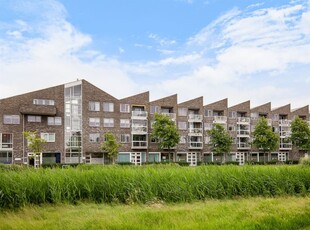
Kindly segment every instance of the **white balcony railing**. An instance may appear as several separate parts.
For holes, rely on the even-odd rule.
[[[291,134],[291,132],[289,131],[281,131],[280,134],[280,138],[286,138],[290,136]]]
[[[170,119],[175,120],[176,120],[176,114],[174,113],[161,113],[169,117]]]
[[[283,119],[281,120],[279,120],[279,125],[282,126],[289,126],[291,122],[291,120]]]
[[[250,123],[250,118],[248,117],[238,117],[237,122],[238,123]]]
[[[132,126],[131,132],[133,133],[140,134],[147,134],[148,130],[147,126]]]
[[[203,115],[195,114],[189,114],[188,117],[189,120],[192,121],[196,121],[201,122],[203,119]]]
[[[203,129],[201,128],[189,128],[188,131],[189,131],[189,135],[194,135],[201,136],[203,133]]]
[[[250,144],[245,142],[239,142],[241,143],[237,143],[237,148],[240,149],[250,149]]]
[[[147,141],[132,141],[132,149],[142,148],[143,149],[147,148]]]
[[[248,130],[237,130],[237,135],[242,136],[249,136],[250,135],[250,131]]]
[[[280,143],[279,149],[282,150],[291,150],[292,148],[292,143]]]
[[[202,149],[203,147],[203,143],[201,142],[189,142],[188,145],[189,143],[189,148],[192,149]]]
[[[135,119],[147,119],[148,113],[145,111],[132,111],[132,118]]]
[[[227,116],[214,116],[213,119],[214,117],[213,123],[227,123]]]

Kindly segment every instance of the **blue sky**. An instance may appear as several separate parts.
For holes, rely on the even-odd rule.
[[[0,87],[0,98],[6,97],[83,78],[119,98],[149,90],[152,101],[178,92],[180,102],[202,96],[206,104],[228,97],[230,106],[251,99],[252,107],[271,101],[273,108],[289,103],[295,108],[309,104],[310,69],[310,0],[270,0],[266,1],[246,0],[130,0],[91,0],[87,1],[59,0],[0,0]]]

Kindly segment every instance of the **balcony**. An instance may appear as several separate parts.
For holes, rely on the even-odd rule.
[[[279,126],[290,126],[291,120],[283,119],[281,120],[279,120]]]
[[[291,150],[292,148],[292,143],[280,143],[279,150]]]
[[[239,142],[241,143],[237,143],[237,149],[242,150],[242,149],[245,150],[252,148],[251,147],[249,143],[243,142]]]
[[[148,130],[147,126],[134,126],[133,124],[131,131],[132,134],[147,134]]]
[[[188,135],[193,136],[202,136],[203,134],[203,129],[201,128],[189,128],[188,131],[189,132]]]
[[[214,116],[213,119],[214,117],[213,123],[215,123],[226,124],[227,122],[227,117],[225,116]]]
[[[169,117],[170,119],[175,121],[176,119],[176,114],[174,113],[161,113]]]
[[[237,130],[237,135],[240,136],[249,136],[250,135],[250,131],[248,130]]]
[[[280,138],[286,138],[290,137],[291,133],[290,131],[281,131],[280,134]]]
[[[189,114],[188,117],[189,122],[202,122],[203,118],[203,115],[195,114]]]
[[[250,122],[250,118],[248,117],[238,117],[237,120],[237,125],[238,123],[241,124],[249,124]]]
[[[201,142],[189,142],[188,144],[190,145],[188,146],[190,150],[191,149],[202,149],[203,147],[203,143]]]
[[[147,141],[132,141],[132,149],[147,149]]]
[[[147,119],[148,113],[145,111],[132,111],[132,119]]]

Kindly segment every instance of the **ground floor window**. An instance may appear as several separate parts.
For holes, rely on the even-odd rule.
[[[148,155],[148,162],[160,162],[160,153],[158,152],[150,152]]]
[[[61,163],[61,153],[57,152],[52,152],[54,153],[43,153],[42,156],[42,164],[50,164]]]
[[[0,163],[7,164],[11,164],[12,162],[12,151],[0,151]]]

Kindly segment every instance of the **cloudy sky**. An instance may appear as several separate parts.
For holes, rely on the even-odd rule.
[[[150,91],[151,100],[177,93],[180,102],[204,95],[204,104],[206,104],[228,97],[230,106],[250,99],[252,107],[271,101],[274,108],[291,102],[293,109],[310,103],[310,0],[267,0],[263,1],[249,0],[133,0],[91,0],[87,1],[65,0],[0,0],[0,98],[3,98],[84,78],[107,92],[119,98],[146,91]]]

